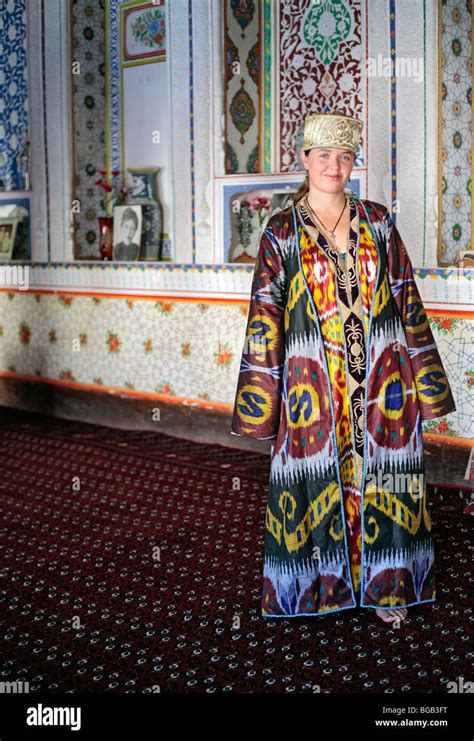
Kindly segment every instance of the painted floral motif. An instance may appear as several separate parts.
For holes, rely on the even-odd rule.
[[[151,10],[146,11],[138,16],[131,25],[131,31],[134,39],[144,46],[155,49],[160,49],[164,47],[165,43],[165,22],[163,12],[161,8],[158,7]]]
[[[327,0],[326,2],[310,3],[310,9],[304,21],[304,37],[308,44],[315,47],[323,64],[328,65],[333,61],[340,48],[341,43],[348,37],[351,29],[351,16],[344,4],[336,1],[332,2]]]
[[[226,367],[232,362],[233,354],[229,347],[227,343],[223,344],[219,342],[218,350],[214,354],[218,366],[222,367]]]
[[[458,319],[449,317],[430,317],[430,323],[436,327],[441,333],[446,335],[451,334],[459,327],[460,322]]]
[[[19,335],[20,341],[23,344],[28,344],[30,340],[31,335],[31,331],[29,327],[26,323],[21,323],[19,331]]]
[[[474,388],[474,370],[468,370],[464,372],[467,379],[467,385],[469,386],[473,386]]]
[[[165,382],[156,387],[156,392],[171,395],[175,395],[175,393],[173,389],[172,388],[171,384]]]
[[[439,421],[435,420],[429,421],[423,424],[423,432],[434,433],[441,435],[446,436],[456,437],[458,434],[453,426],[453,422],[449,420],[443,419]]]
[[[190,343],[191,342],[186,342],[188,343],[182,343],[181,348],[181,353],[183,357],[186,357],[190,355],[191,354]]]
[[[118,353],[120,350],[121,343],[118,337],[118,335],[108,331],[107,341],[106,339],[106,344],[110,353]]]
[[[156,307],[161,313],[165,314],[169,314],[172,312],[173,308],[173,303],[168,301],[157,301],[155,305]]]
[[[74,297],[69,295],[61,295],[57,298],[59,302],[63,307],[68,308],[73,304]]]
[[[258,88],[259,83],[260,71],[260,40],[257,40],[253,46],[250,50],[246,61],[248,73],[255,84]]]
[[[67,369],[60,372],[59,377],[61,380],[72,381],[76,381],[74,375],[70,369]]]
[[[149,338],[143,342],[144,349],[146,354],[152,352],[153,350],[153,344],[151,339]]]
[[[235,63],[239,61],[239,54],[238,49],[230,37],[228,33],[228,29],[226,29],[225,40],[225,57],[226,61],[225,68],[225,83],[227,87],[229,83],[234,77]]]
[[[252,125],[256,114],[256,110],[252,99],[244,87],[244,80],[242,80],[240,89],[235,94],[231,102],[230,111],[233,123],[241,135],[239,143],[244,144],[245,140],[244,135]]]
[[[255,12],[255,5],[253,0],[231,0],[231,11],[243,32],[246,29],[254,16]]]

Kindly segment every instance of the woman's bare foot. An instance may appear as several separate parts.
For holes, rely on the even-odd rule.
[[[382,609],[376,609],[376,613],[383,621],[388,622],[400,621],[406,618],[407,612],[407,608],[397,608],[392,610]]]

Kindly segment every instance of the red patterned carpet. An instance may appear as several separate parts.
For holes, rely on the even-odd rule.
[[[446,692],[448,682],[471,678],[472,654],[468,654],[469,622],[472,617],[472,594],[469,590],[469,537],[473,524],[463,512],[466,502],[455,493],[430,494],[436,548],[438,603],[409,609],[409,617],[397,630],[381,622],[372,611],[358,609],[317,618],[265,619],[259,615],[265,507],[269,463],[268,456],[181,440],[158,433],[119,430],[0,409],[2,463],[0,530],[2,582],[0,596],[1,680],[29,682],[30,692],[153,692],[158,684],[161,692],[251,692],[284,693],[320,692]],[[240,489],[232,488],[235,477],[240,478]]]

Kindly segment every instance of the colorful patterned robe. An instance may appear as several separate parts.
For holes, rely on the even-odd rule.
[[[347,350],[334,264],[303,222],[298,206],[292,206],[271,217],[262,236],[253,279],[245,345],[243,350],[231,429],[231,433],[273,442],[266,514],[261,612],[264,617],[288,617],[318,615],[357,607],[392,609],[436,600],[433,537],[426,489],[421,422],[443,416],[455,409],[453,397],[412,272],[410,258],[386,206],[370,201],[353,198],[357,213],[356,275],[362,306],[366,367],[362,414],[364,449],[362,470],[357,474],[351,449],[355,452],[347,380]],[[354,569],[354,553],[349,551],[347,481],[360,493],[360,566]]]

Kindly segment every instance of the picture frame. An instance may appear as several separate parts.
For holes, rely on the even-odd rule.
[[[11,252],[6,250],[0,259],[5,261],[10,260],[14,261],[31,259],[31,241],[30,218],[30,199],[27,197],[2,197],[3,193],[0,197],[0,221],[8,224],[16,221],[16,230],[13,236],[14,242],[11,257],[6,256]]]
[[[216,218],[216,238],[213,242],[212,253],[201,256],[198,262],[210,261],[219,264],[235,264],[240,262],[252,264],[255,260],[263,228],[271,215],[287,207],[304,179],[304,171],[284,174],[263,174],[259,176],[242,174],[216,178],[214,184],[214,203]],[[252,203],[253,198],[266,198],[269,206],[263,220],[260,206],[256,205],[255,212],[248,220],[249,223],[239,224],[236,214],[239,210],[236,206],[236,202],[246,198]],[[353,172],[347,187],[353,191],[356,197],[363,197],[367,190],[366,173],[363,169]],[[248,231],[250,238],[241,239]]]
[[[474,268],[474,250],[458,250],[456,253],[456,261],[457,267],[464,269],[465,268]]]
[[[153,201],[157,198],[155,193],[156,189],[155,185],[157,176],[160,170],[158,167],[128,167],[128,172],[132,181],[132,189],[127,197],[127,203],[135,201],[149,200]]]
[[[2,203],[0,200],[0,261],[8,261],[12,260],[16,242],[18,226],[24,219],[24,209],[19,209],[15,203]]]
[[[140,248],[142,228],[142,206],[135,204],[127,204],[122,206],[115,206],[113,212],[114,223],[113,230],[113,260],[118,261],[137,261],[140,257]]]
[[[297,189],[293,188],[282,189],[276,188],[259,188],[243,193],[236,193],[232,203],[231,226],[231,242],[227,254],[229,262],[236,263],[254,263],[256,258],[262,235],[268,221],[272,216],[285,208],[293,202],[293,197]]]
[[[131,191],[127,197],[127,203],[140,204],[142,208],[142,226],[140,260],[160,260],[162,256],[162,243],[163,209],[158,194],[158,177],[162,167],[129,167],[127,173],[128,177],[131,182]]]

